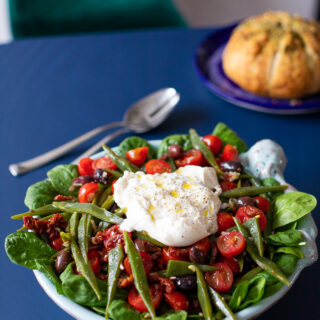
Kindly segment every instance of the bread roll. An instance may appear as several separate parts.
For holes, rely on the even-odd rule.
[[[285,12],[268,12],[261,15],[247,19],[234,30],[227,44],[223,54],[223,69],[228,77],[245,90],[263,96],[287,99],[298,98],[318,92],[320,88],[320,25],[314,21],[308,21],[298,16],[292,16]]]

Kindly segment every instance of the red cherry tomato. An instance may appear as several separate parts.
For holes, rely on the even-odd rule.
[[[173,247],[169,247],[167,248],[163,248],[162,251],[162,257],[165,264],[169,264],[167,263],[171,260],[186,261],[188,260],[188,250],[186,249],[178,249]]]
[[[240,273],[240,266],[238,261],[235,257],[229,258],[221,256],[219,260],[219,262],[222,262],[228,265],[234,274],[235,273]]]
[[[141,166],[145,161],[148,155],[148,147],[146,146],[142,147],[141,147],[130,150],[127,153],[126,151],[126,156],[129,161],[134,164],[138,166]]]
[[[95,195],[99,188],[97,183],[90,182],[83,185],[80,189],[78,194],[79,202],[86,203],[90,203],[93,199]]]
[[[93,161],[92,166],[93,170],[100,169],[104,169],[106,168],[112,170],[116,170],[117,168],[116,164],[109,158],[109,157],[106,156],[102,157]]]
[[[221,139],[217,136],[210,134],[202,138],[203,142],[208,146],[214,155],[218,155],[222,148],[222,143]]]
[[[189,307],[189,303],[188,300],[185,295],[177,291],[173,291],[175,292],[168,293],[164,293],[164,297],[166,301],[170,306],[172,308],[175,310],[182,310],[188,312]]]
[[[239,254],[245,249],[246,242],[244,237],[240,232],[236,231],[232,231],[228,233],[222,233],[217,240],[217,246],[219,251],[224,257],[228,257],[229,258]]]
[[[217,216],[217,218],[218,228],[219,232],[225,231],[230,228],[235,226],[235,223],[233,219],[233,215],[227,212],[219,212]]]
[[[78,171],[79,175],[88,175],[92,176],[94,172],[93,168],[92,167],[93,160],[90,158],[81,158],[78,164]]]
[[[52,240],[51,240],[50,244],[52,248],[58,251],[62,250],[64,248],[63,243],[63,241],[61,237],[60,236],[56,238]]]
[[[211,245],[209,237],[205,237],[207,238],[204,238],[198,241],[195,244],[191,245],[196,247],[201,251],[205,253],[208,253],[210,249]]]
[[[263,232],[267,224],[267,220],[265,215],[262,210],[252,206],[244,206],[237,209],[236,216],[237,220],[241,223],[243,223],[252,218],[256,216],[259,216],[258,223],[259,221],[260,230]]]
[[[233,275],[232,271],[228,265],[224,263],[215,263],[217,264],[213,264],[213,266],[218,268],[218,270],[207,272],[205,273],[205,277],[206,281],[209,285],[211,287],[217,291],[220,292],[228,291],[231,287],[233,282]]]
[[[263,197],[261,196],[255,196],[257,197],[252,197],[257,201],[258,205],[259,209],[260,209],[265,213],[267,213],[269,211],[270,205],[269,201]]]
[[[141,297],[135,288],[132,288],[129,293],[128,296],[128,303],[134,308],[140,312],[146,312],[148,311]],[[159,306],[162,298],[162,291],[160,288],[156,288],[155,286],[150,285],[149,288],[150,295],[155,309]]]
[[[222,189],[222,191],[226,191],[231,190],[237,188],[237,184],[236,184],[233,182],[225,180],[223,180],[219,182]]]
[[[238,160],[239,158],[237,149],[233,146],[229,144],[227,144],[224,148],[222,153],[221,160],[224,161]]]
[[[147,174],[153,174],[160,173],[158,174],[165,173],[170,173],[171,171],[171,167],[168,163],[163,160],[157,159],[151,159],[153,160],[149,160],[145,165],[145,169]]]
[[[202,164],[203,160],[203,156],[201,152],[197,149],[192,149],[185,152],[182,157],[174,161],[178,167],[183,167],[189,165],[196,165],[200,166]]]
[[[102,233],[102,237],[104,241],[104,245],[107,251],[108,251],[116,247],[117,244],[121,244],[124,248],[124,237],[122,229],[121,231],[119,225],[115,225],[107,229],[104,229]],[[132,236],[130,232],[127,232],[130,238]]]
[[[143,263],[146,274],[150,273],[153,267],[153,264],[151,256],[148,253],[139,251]],[[127,274],[129,275],[133,274],[132,273],[130,262],[128,256],[127,256],[124,261],[124,268]]]
[[[99,259],[99,254],[97,250],[96,249],[92,249],[88,251],[87,256],[89,261],[91,265],[91,267],[95,275],[99,274],[99,273],[101,269]]]
[[[112,184],[111,188],[113,189],[111,189],[113,194],[114,194],[114,184],[116,183],[117,179],[115,179],[112,183]]]

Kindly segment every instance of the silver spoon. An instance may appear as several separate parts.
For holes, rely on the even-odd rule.
[[[151,130],[163,122],[169,115],[180,99],[180,94],[173,88],[163,88],[147,96],[133,104],[126,112],[122,121],[109,124],[98,127],[68,142],[61,146],[36,157],[23,162],[9,165],[9,171],[15,176],[29,172],[60,157],[76,147],[97,135],[109,129],[117,127],[123,127],[99,141],[80,157],[76,159],[73,163],[76,163],[81,158],[92,155],[94,153],[100,148],[103,143],[106,143],[117,136],[125,132],[132,131],[138,133],[142,133]]]

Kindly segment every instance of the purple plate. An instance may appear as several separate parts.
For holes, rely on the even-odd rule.
[[[207,87],[215,94],[223,99],[236,105],[245,108],[261,112],[276,114],[299,114],[316,112],[320,112],[320,94],[308,96],[302,99],[275,99],[258,96],[242,89],[227,77],[224,72],[222,66],[222,55],[226,44],[233,30],[237,24],[223,28],[210,35],[201,43],[196,52],[195,59],[195,64],[200,77]]]

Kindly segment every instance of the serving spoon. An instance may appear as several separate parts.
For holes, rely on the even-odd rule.
[[[84,142],[109,129],[117,127],[122,127],[122,128],[107,136],[98,142],[73,162],[73,163],[77,163],[79,159],[90,156],[98,150],[99,150],[103,143],[107,143],[119,135],[126,132],[131,131],[138,133],[146,132],[156,127],[164,121],[169,115],[180,99],[180,94],[173,88],[163,88],[141,99],[131,106],[125,113],[122,121],[112,123],[100,126],[50,151],[26,161],[9,165],[9,170],[13,176],[24,174],[48,163],[60,157]]]

